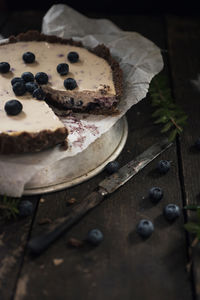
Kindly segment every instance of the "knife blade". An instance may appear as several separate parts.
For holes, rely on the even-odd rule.
[[[164,139],[159,142],[153,145],[135,158],[122,167],[115,173],[109,176],[100,182],[96,190],[95,190],[84,199],[80,203],[76,205],[68,215],[62,218],[60,223],[59,223],[52,229],[45,233],[38,236],[34,237],[30,240],[28,244],[28,248],[31,254],[38,255],[42,253],[45,250],[57,239],[68,229],[74,224],[80,220],[86,213],[101,203],[104,198],[115,191],[123,185],[130,179],[135,175],[149,163],[153,160],[164,151],[172,145],[172,143],[169,143],[167,139]]]

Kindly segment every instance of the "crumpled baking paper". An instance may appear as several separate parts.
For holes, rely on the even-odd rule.
[[[69,128],[70,132],[68,137],[69,145],[68,150],[64,151],[58,146],[48,150],[33,154],[17,155],[0,155],[0,194],[4,194],[15,197],[20,197],[23,193],[25,184],[30,182],[31,178],[44,167],[66,157],[74,156],[84,150],[93,142],[108,130],[127,112],[129,108],[136,104],[145,97],[148,91],[150,81],[163,67],[163,62],[160,50],[155,44],[136,32],[127,32],[121,30],[109,20],[88,18],[69,7],[62,4],[52,6],[43,18],[42,32],[49,35],[53,34],[65,38],[72,38],[77,40],[81,40],[86,47],[94,47],[98,44],[104,43],[110,49],[112,56],[117,59],[123,71],[124,81],[124,91],[123,98],[118,107],[120,113],[115,116],[91,115],[73,114],[69,117],[62,118],[63,123]],[[69,168],[73,168],[73,161]]]

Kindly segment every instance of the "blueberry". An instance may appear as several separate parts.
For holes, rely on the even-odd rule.
[[[48,80],[48,75],[44,72],[38,72],[35,76],[35,80],[36,80],[38,84],[47,84]]]
[[[171,165],[170,161],[166,160],[160,160],[158,163],[158,170],[160,174],[166,174],[169,170]]]
[[[19,216],[21,217],[25,217],[30,216],[33,212],[33,206],[32,202],[31,202],[27,200],[22,200],[24,201],[21,201],[18,208],[19,208]]]
[[[68,103],[72,106],[74,106],[74,98],[72,97],[70,97],[68,101]]]
[[[34,75],[30,72],[24,72],[21,76],[21,77],[24,81],[25,82],[33,82],[34,80]]]
[[[163,213],[165,217],[168,221],[173,221],[180,216],[180,210],[179,206],[178,206],[174,204],[169,204],[165,206],[163,212]]]
[[[86,110],[89,111],[87,112],[92,111],[98,108],[99,107],[99,103],[89,102],[86,107]]]
[[[198,138],[195,143],[195,146],[197,150],[200,150],[200,138]]]
[[[64,85],[66,89],[71,90],[75,89],[77,86],[77,85],[76,81],[72,78],[68,78],[64,80]]]
[[[161,188],[157,187],[152,187],[149,192],[149,196],[150,200],[154,203],[158,203],[163,197],[163,192]]]
[[[5,73],[9,72],[10,68],[10,64],[7,62],[0,62],[0,73]]]
[[[69,71],[69,67],[68,64],[64,63],[61,63],[57,65],[57,72],[61,75],[67,75]]]
[[[34,82],[27,82],[26,84],[25,82],[26,89],[28,92],[32,94],[34,90],[38,88],[38,85]]]
[[[38,100],[44,100],[46,95],[44,91],[40,88],[38,88],[34,90],[33,93],[33,97],[37,99]]]
[[[93,229],[88,232],[86,240],[91,243],[91,244],[96,246],[100,244],[102,242],[103,238],[103,233],[98,229]]]
[[[23,79],[20,77],[15,77],[11,80],[11,84],[12,86],[17,82],[19,82],[24,83]]]
[[[22,57],[25,63],[33,63],[35,60],[35,55],[31,52],[25,52]]]
[[[17,82],[14,84],[13,85],[13,92],[18,96],[23,96],[21,95],[25,94],[26,90],[25,83],[21,82],[17,81],[19,82]]]
[[[17,115],[22,111],[23,107],[20,101],[13,99],[14,100],[10,100],[6,102],[4,108],[7,114],[10,115]]]
[[[137,225],[136,230],[138,234],[144,238],[147,238],[151,236],[154,230],[154,226],[152,222],[151,221],[146,219],[142,219]]]
[[[35,79],[38,84],[47,84],[48,82],[48,75],[44,72],[38,72],[37,74],[36,72]]]
[[[118,171],[119,167],[119,163],[116,161],[113,161],[109,162],[105,167],[105,171],[106,169],[107,173],[112,174]]]
[[[69,52],[67,57],[70,62],[73,63],[77,62],[79,60],[79,56],[77,52],[71,51],[73,52]]]
[[[80,100],[76,102],[77,107],[78,106],[82,106],[83,104],[83,102],[84,101]]]

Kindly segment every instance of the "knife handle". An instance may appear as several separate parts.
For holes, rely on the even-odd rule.
[[[52,230],[38,236],[34,237],[30,240],[28,244],[28,248],[31,253],[31,254],[38,255],[42,253],[45,250],[69,228],[80,219],[90,210],[96,206],[103,200],[104,196],[104,194],[99,191],[94,191],[84,199],[82,200],[80,204],[76,205],[72,211],[66,217],[62,218],[63,221],[56,227]]]

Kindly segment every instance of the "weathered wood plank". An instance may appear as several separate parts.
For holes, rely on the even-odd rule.
[[[179,180],[176,146],[174,146],[146,168],[89,214],[53,245],[42,255],[34,259],[27,254],[21,271],[16,291],[15,299],[78,299],[84,298],[89,299],[116,299],[168,299],[192,299],[192,291],[189,277],[186,271],[187,260],[185,234],[183,228],[183,217],[170,226],[163,218],[162,213],[164,205],[168,203],[175,203],[182,206],[182,198]],[[159,130],[152,124],[151,114],[152,110],[148,99],[146,99],[128,112],[127,116],[129,124],[129,135],[127,143],[118,160],[122,165],[143,151],[160,138]],[[50,222],[62,217],[70,208],[66,206],[66,201],[72,197],[80,201],[105,177],[105,171],[89,181],[78,186],[61,192],[44,195],[45,200],[40,203],[31,236],[38,235],[45,227],[40,225],[41,221],[48,218]],[[120,26],[127,30],[134,30],[143,33],[164,48],[164,30],[159,18],[151,22],[143,18],[134,22],[134,16],[126,23],[127,16],[120,17]],[[89,229],[97,227],[103,231],[105,239],[99,247],[93,248],[87,245],[77,249],[69,247],[67,242],[71,236],[83,240]],[[155,232],[149,240],[143,241],[135,233],[136,225],[141,218],[147,218],[153,221],[155,225]],[[147,198],[148,190],[153,186],[159,186],[163,188],[165,195],[163,200],[157,205],[152,205]],[[156,162],[162,158],[170,159],[174,163],[169,173],[164,176],[159,176],[155,171]],[[54,259],[60,259],[60,264],[56,265]]]
[[[170,16],[172,17],[168,17],[168,35],[169,51],[174,92],[176,102],[188,113],[188,124],[180,140],[180,156],[183,173],[183,177],[182,180],[184,184],[185,202],[188,204],[199,204],[199,182],[200,178],[199,174],[200,162],[200,155],[193,147],[196,140],[200,135],[199,129],[200,123],[199,119],[200,107],[200,94],[191,81],[197,79],[198,74],[200,74],[200,59],[199,61],[200,45],[199,41],[200,37],[200,22],[199,18],[181,17],[177,18]],[[197,299],[200,299],[200,268],[199,251],[192,257],[194,260],[194,270]],[[188,220],[191,220],[192,215],[188,213]]]
[[[0,299],[5,300],[12,299],[21,265],[23,261],[24,253],[25,248],[37,204],[39,197],[37,196],[35,197],[23,197],[22,200],[27,199],[27,198],[33,202],[34,206],[34,210],[33,215],[27,218],[7,221],[0,220]],[[24,12],[20,13],[1,13],[0,24],[0,32],[5,38],[12,34],[16,34],[28,29],[32,28],[39,29],[41,21],[38,21],[38,17],[42,13],[36,13],[36,14],[29,12],[27,13]]]
[[[13,295],[20,268],[23,260],[24,252],[26,245],[32,222],[37,204],[38,197],[28,197],[33,203],[34,207],[34,211],[32,216],[24,218],[18,218],[15,220],[6,221],[1,219],[0,226],[0,286],[0,299],[4,300],[11,299]],[[26,198],[22,198],[23,201]]]

